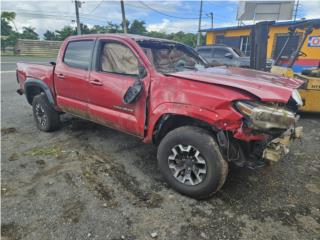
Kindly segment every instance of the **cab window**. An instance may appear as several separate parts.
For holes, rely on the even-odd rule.
[[[91,62],[91,57],[93,49],[94,44],[94,40],[85,40],[83,41],[75,41],[69,42],[65,51],[63,62],[69,66],[86,70],[88,70]]]
[[[131,50],[131,49],[124,45],[120,43],[114,42],[104,42],[102,44],[99,59],[99,70],[103,72],[114,73],[118,74],[131,75],[138,75],[138,67],[139,63],[137,58]]]

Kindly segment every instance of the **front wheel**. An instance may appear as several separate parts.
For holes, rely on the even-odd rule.
[[[185,127],[180,127],[168,133],[161,142],[158,149],[158,163],[160,170],[171,187],[182,194],[198,199],[202,199],[210,197],[221,188],[225,181],[228,171],[228,165],[222,156],[219,148],[213,136],[205,130],[197,127],[189,126],[183,126]]]
[[[53,131],[59,128],[60,122],[60,117],[58,112],[52,107],[48,101],[46,96],[43,94],[39,94],[33,98],[33,103],[32,101],[34,119],[35,119],[38,129],[42,131],[48,132]]]

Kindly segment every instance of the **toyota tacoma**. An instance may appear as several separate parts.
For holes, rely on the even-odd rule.
[[[191,197],[201,199],[209,197],[221,188],[227,176],[229,163],[240,167],[255,168],[262,167],[271,162],[278,161],[288,153],[290,141],[302,136],[302,128],[297,126],[298,117],[295,112],[302,103],[297,89],[303,82],[297,79],[287,78],[260,71],[224,66],[212,67],[197,53],[190,47],[177,42],[167,40],[134,35],[116,34],[93,34],[69,37],[62,44],[56,61],[46,65],[18,62],[17,66],[18,94],[25,94],[28,103],[32,105],[34,118],[37,126],[40,130],[49,132],[59,128],[61,114],[66,113],[134,135],[146,143],[154,143],[157,147],[157,157],[159,169],[171,187],[181,193]]]

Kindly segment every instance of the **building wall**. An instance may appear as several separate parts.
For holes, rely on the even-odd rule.
[[[18,39],[17,43],[15,47],[15,52],[19,55],[41,56],[57,56],[58,53],[61,45],[62,41],[48,41],[36,40],[22,39]]]
[[[309,36],[320,36],[320,28],[312,32],[307,38],[301,50],[302,52],[306,53],[307,57],[300,56],[293,67],[294,71],[299,72],[304,68],[316,67],[319,63],[320,59],[320,47],[308,47],[308,42]],[[249,27],[248,29],[236,29],[221,31],[207,32],[206,39],[206,45],[215,44],[217,35],[223,35],[226,37],[245,36],[249,36],[251,31]],[[273,58],[273,51],[275,46],[277,34],[288,34],[288,26],[271,26],[269,30],[269,35],[267,51],[267,58]],[[301,36],[304,31],[298,30],[296,32],[301,32]],[[285,61],[284,64],[285,66]]]
[[[217,35],[223,35],[227,37],[247,36],[250,35],[251,30],[249,29],[241,29],[237,30],[233,30],[221,31],[211,32],[207,32],[206,37],[206,45],[215,44],[215,39]]]

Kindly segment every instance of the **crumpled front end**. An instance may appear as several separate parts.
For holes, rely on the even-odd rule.
[[[303,130],[302,127],[296,127],[299,117],[296,113],[298,107],[302,102],[300,97],[295,90],[287,104],[275,103],[269,103],[254,101],[234,101],[234,108],[243,115],[241,127],[230,131],[222,130],[218,132],[217,137],[218,142],[226,159],[242,167],[257,168],[265,165],[268,163],[278,161],[289,153],[289,144],[295,139],[301,139]]]
[[[289,148],[290,144],[293,139],[301,139],[302,137],[303,129],[300,125],[300,127],[291,128],[286,131],[280,136],[272,140],[268,143],[266,147],[263,151],[262,158],[269,161],[278,161],[282,158],[287,154],[289,153]]]

